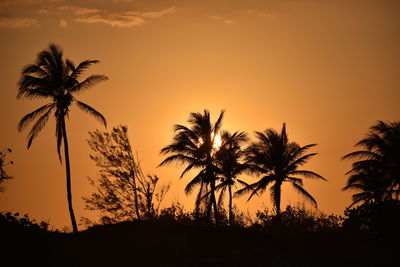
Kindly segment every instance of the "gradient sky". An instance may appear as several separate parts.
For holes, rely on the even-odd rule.
[[[16,100],[17,84],[23,66],[34,62],[37,54],[51,42],[58,44],[64,49],[65,56],[77,63],[87,59],[97,59],[102,62],[86,72],[106,75],[111,79],[79,95],[80,100],[96,108],[107,118],[109,129],[119,124],[128,125],[131,142],[140,158],[145,173],[158,175],[164,184],[171,182],[172,186],[164,205],[180,200],[189,211],[193,208],[193,198],[184,196],[183,189],[190,177],[179,180],[179,175],[183,169],[175,166],[156,168],[163,158],[159,156],[160,149],[172,141],[174,123],[185,124],[190,112],[200,112],[205,108],[210,110],[215,121],[220,109],[227,109],[223,128],[231,131],[242,130],[250,133],[268,128],[280,129],[283,122],[287,123],[289,138],[303,145],[314,143],[319,144],[311,151],[320,153],[304,167],[325,176],[329,181],[305,181],[305,186],[318,202],[320,211],[341,214],[345,207],[351,203],[351,192],[342,192],[350,162],[341,161],[340,157],[354,149],[353,145],[367,133],[368,127],[378,120],[392,121],[400,119],[400,1],[339,1],[295,0],[245,1],[239,0],[203,1],[181,0],[152,1],[136,0],[93,1],[33,0],[0,0],[0,102],[0,148],[11,147],[13,151],[8,158],[16,163],[6,169],[15,179],[6,184],[6,191],[0,194],[0,210],[26,213],[38,220],[48,220],[55,228],[70,224],[67,207],[64,166],[58,162],[54,132],[54,121],[50,120],[29,151],[26,147],[28,130],[17,134],[16,124],[24,116],[47,101]],[[81,196],[87,196],[93,191],[86,176],[96,177],[96,167],[89,157],[90,150],[86,142],[89,132],[102,127],[96,120],[74,107],[71,111],[67,126],[69,137],[75,213],[77,217],[94,217],[93,212],[86,211]],[[265,206],[271,208],[268,193],[260,199],[254,199],[247,203],[243,200],[238,201],[241,210],[252,212]],[[303,201],[293,192],[284,186],[282,209],[288,204]]]

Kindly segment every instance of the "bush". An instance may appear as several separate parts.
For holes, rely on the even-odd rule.
[[[347,208],[345,211],[345,219],[343,225],[344,229],[352,231],[359,231],[371,233],[375,235],[381,235],[385,236],[396,235],[398,236],[400,233],[399,227],[400,223],[400,201],[394,200],[382,202],[366,202],[361,205],[354,208]]]
[[[277,220],[276,216],[271,214],[267,208],[263,211],[257,211],[256,216],[256,221],[253,225],[253,227],[272,228],[282,227],[286,230],[295,231],[306,231],[319,232],[336,231],[340,229],[343,223],[343,218],[334,214],[330,215],[326,215],[320,212],[313,212],[309,210],[306,210],[304,206],[299,205],[295,206],[288,205],[285,211],[282,212],[280,220]]]
[[[49,223],[44,221],[38,222],[37,223],[35,219],[31,219],[28,214],[26,214],[22,217],[21,218],[18,212],[13,214],[11,212],[7,212],[5,213],[0,213],[0,224],[2,229],[4,230],[12,227],[13,228],[20,228],[39,231],[49,231]]]

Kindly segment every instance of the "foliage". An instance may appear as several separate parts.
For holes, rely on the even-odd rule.
[[[98,130],[89,133],[90,137],[88,143],[94,153],[90,156],[99,168],[99,177],[97,181],[89,177],[90,184],[95,187],[97,191],[93,193],[88,198],[84,197],[87,209],[101,211],[101,223],[114,223],[122,221],[146,218],[152,218],[158,214],[160,205],[169,189],[169,185],[164,185],[159,188],[157,186],[160,179],[156,176],[144,175],[141,169],[138,159],[133,154],[128,135],[128,128],[125,126],[118,126],[113,128],[110,132],[101,132]]]
[[[355,190],[358,192],[352,195],[353,201],[352,206],[360,203],[383,202],[394,199],[398,199],[400,191],[400,122],[387,122],[378,121],[375,125],[371,126],[368,135],[356,144],[357,147],[362,147],[363,149],[345,155],[343,159],[357,160],[352,163],[352,169],[346,174],[350,175],[346,185],[342,190]]]
[[[386,236],[399,236],[400,232],[399,228],[400,222],[400,201],[396,200],[389,200],[391,201],[379,202],[367,201],[356,207],[350,208],[346,208],[345,213],[345,218],[343,226],[345,230],[356,231],[361,231]]]
[[[6,156],[7,154],[12,152],[13,151],[9,148],[2,150],[1,152],[0,150],[0,192],[4,191],[4,189],[2,186],[2,184],[8,180],[13,179],[13,177],[12,177],[6,172],[5,167],[6,166],[15,163],[12,161],[8,161],[6,160]]]
[[[318,232],[337,231],[341,229],[343,222],[343,218],[334,214],[326,215],[320,212],[307,210],[304,205],[299,205],[294,206],[288,205],[285,211],[282,212],[279,224],[276,224],[276,220],[275,216],[266,209],[263,211],[257,211],[256,216],[257,218],[254,227],[259,226],[263,227],[265,229],[279,227],[287,231],[292,231],[303,232],[305,231]]]
[[[190,127],[182,125],[175,125],[175,135],[172,143],[161,150],[161,155],[169,155],[162,161],[159,166],[175,163],[185,164],[187,166],[182,173],[181,178],[191,170],[198,169],[199,171],[191,181],[187,185],[185,189],[185,193],[190,194],[196,187],[200,187],[196,199],[196,213],[206,213],[211,220],[211,211],[213,208],[215,222],[218,227],[219,221],[218,210],[215,193],[216,189],[216,165],[215,154],[217,149],[215,141],[222,126],[224,111],[222,111],[215,123],[211,122],[210,114],[208,110],[204,110],[204,113],[191,113],[189,120]]]
[[[280,215],[281,191],[281,186],[283,182],[290,183],[294,188],[298,192],[309,201],[316,206],[316,201],[303,187],[303,182],[301,177],[326,180],[320,175],[311,171],[300,169],[298,168],[306,162],[317,153],[305,154],[308,150],[316,144],[301,146],[295,142],[289,142],[286,130],[286,126],[284,123],[280,134],[273,129],[268,129],[263,132],[256,132],[257,142],[253,142],[246,150],[246,157],[248,164],[250,164],[253,172],[262,176],[258,181],[236,192],[235,195],[240,196],[247,193],[251,193],[249,199],[256,195],[264,193],[264,192],[270,184],[271,199],[274,205],[278,218]]]
[[[4,212],[6,213],[1,212],[0,215],[0,225],[2,225],[2,229],[4,227],[13,227],[22,228],[28,230],[38,231],[39,230],[48,231],[49,229],[49,223],[44,221],[38,222],[34,219],[31,219],[28,214],[23,214],[22,218],[18,212],[13,214],[10,212]]]
[[[217,170],[217,177],[220,182],[216,187],[216,190],[221,192],[218,199],[218,205],[221,210],[226,192],[228,190],[228,221],[231,226],[234,222],[234,216],[232,198],[233,197],[232,188],[238,183],[245,186],[249,184],[237,178],[238,176],[248,171],[249,167],[247,163],[243,163],[245,154],[241,146],[248,141],[247,134],[243,132],[235,132],[232,134],[226,131],[222,133],[221,138],[222,142],[220,147],[215,154]]]

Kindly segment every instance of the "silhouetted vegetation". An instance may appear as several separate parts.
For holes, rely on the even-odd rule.
[[[158,215],[160,205],[169,189],[169,185],[157,187],[159,180],[157,176],[144,175],[140,166],[137,156],[135,158],[128,136],[128,128],[125,126],[114,127],[110,132],[101,132],[98,130],[89,133],[90,137],[88,143],[94,153],[90,157],[96,164],[99,168],[98,179],[89,178],[90,183],[97,189],[89,198],[83,197],[87,209],[100,211],[100,223],[112,223],[143,218],[150,219]]]
[[[194,210],[187,212],[181,203],[173,202],[171,206],[161,209],[161,204],[170,187],[162,184],[158,176],[144,174],[130,143],[127,126],[116,126],[110,132],[90,131],[88,143],[93,153],[90,157],[99,169],[97,178],[87,178],[96,191],[83,199],[88,210],[97,211],[100,215],[98,223],[86,218],[81,219],[89,228],[79,233],[72,205],[71,179],[66,122],[71,104],[76,103],[79,108],[93,116],[106,126],[105,117],[89,105],[77,100],[74,95],[108,79],[105,75],[93,74],[82,80],[83,73],[98,60],[85,60],[76,66],[70,59],[63,59],[63,53],[60,47],[50,43],[48,48],[38,53],[35,63],[23,67],[17,98],[35,99],[42,98],[51,101],[23,117],[17,127],[20,132],[33,122],[28,138],[28,149],[53,113],[56,121],[56,140],[58,156],[62,163],[61,148],[63,144],[66,174],[68,207],[74,236],[49,228],[49,222],[37,222],[26,214],[20,218],[19,213],[0,212],[0,234],[6,247],[6,255],[17,252],[25,256],[26,262],[19,262],[31,265],[100,266],[120,265],[151,266],[194,266],[315,265],[355,265],[370,266],[398,263],[393,255],[400,236],[400,122],[378,122],[371,127],[367,136],[355,145],[363,149],[345,155],[343,159],[353,160],[347,183],[342,190],[355,190],[352,203],[344,212],[344,217],[324,214],[316,210],[307,210],[304,205],[289,206],[281,212],[282,183],[288,183],[316,208],[318,202],[303,188],[303,178],[326,180],[320,174],[300,168],[317,154],[307,152],[317,144],[302,145],[289,141],[285,122],[280,133],[273,129],[255,133],[256,140],[252,142],[246,133],[241,131],[230,133],[222,130],[224,110],[213,123],[209,111],[191,113],[188,120],[189,126],[175,124],[173,142],[161,149],[160,155],[167,156],[158,166],[176,163],[186,166],[180,176],[194,175],[184,189],[187,195],[198,189]],[[243,213],[233,204],[233,198],[249,194],[248,200],[255,196],[261,196],[269,188],[273,208],[257,212],[255,218]],[[13,162],[5,159],[11,149],[0,150],[0,185],[12,178],[4,168]],[[245,174],[259,180],[250,184],[240,177]],[[228,194],[228,208],[223,202]],[[233,193],[238,184],[243,187]]]
[[[12,259],[16,265],[64,266],[394,266],[396,262],[396,246],[391,245],[369,235],[362,235],[341,231],[340,224],[342,218],[306,212],[302,207],[289,207],[281,213],[282,223],[278,226],[274,223],[273,216],[266,211],[258,214],[258,220],[248,227],[217,228],[200,223],[183,210],[178,204],[168,214],[174,216],[166,218],[167,214],[162,211],[158,220],[121,222],[115,224],[97,225],[73,235],[46,230],[47,224],[41,225],[24,218],[17,219],[0,216],[2,242],[6,245],[2,252],[7,257],[17,250],[20,257]]]
[[[262,176],[259,181],[236,192],[236,195],[240,196],[246,193],[251,193],[249,199],[258,193],[262,194],[270,184],[271,198],[275,207],[277,219],[280,220],[281,187],[283,182],[289,182],[294,188],[298,192],[315,206],[318,205],[316,201],[303,187],[303,182],[301,177],[326,180],[322,176],[314,172],[297,168],[306,163],[311,158],[317,153],[305,154],[305,152],[316,144],[301,146],[294,142],[289,142],[286,130],[286,126],[284,123],[280,134],[273,129],[268,129],[263,132],[256,132],[257,142],[251,144],[246,151],[246,158],[250,165],[253,172]]]
[[[387,123],[380,121],[371,127],[367,137],[358,142],[356,146],[365,148],[345,155],[342,159],[352,159],[359,160],[352,163],[352,168],[348,173],[350,176],[344,190],[353,189],[361,192],[353,195],[353,205],[363,201],[368,202],[382,202],[398,198],[400,191],[400,122]]]
[[[368,135],[355,145],[364,149],[347,154],[343,159],[351,159],[356,160],[352,165],[352,169],[346,174],[350,175],[346,186],[342,189],[359,191],[352,195],[353,203],[346,209],[345,214],[347,218],[345,222],[345,227],[353,229],[367,231],[377,234],[392,235],[399,232],[398,227],[400,223],[400,203],[399,199],[400,187],[400,122],[387,122],[378,121],[375,125],[371,126]],[[362,205],[352,208],[358,204]]]
[[[170,155],[159,164],[161,166],[175,162],[187,165],[181,175],[181,179],[187,173],[193,169],[200,169],[199,173],[188,183],[185,189],[185,193],[189,194],[193,191],[195,187],[199,187],[199,191],[196,198],[196,213],[206,213],[209,218],[211,218],[211,211],[213,210],[215,222],[218,227],[219,221],[217,202],[216,199],[216,184],[217,180],[216,167],[216,161],[215,154],[218,148],[215,145],[215,141],[221,129],[224,112],[223,110],[214,124],[211,122],[209,110],[204,110],[204,114],[198,113],[191,113],[188,121],[191,126],[187,127],[183,125],[175,125],[175,134],[173,143],[165,147],[161,151],[161,155]]]
[[[4,191],[4,189],[2,185],[7,181],[11,179],[13,179],[14,178],[7,173],[5,168],[6,166],[14,163],[13,161],[9,161],[5,158],[7,154],[12,152],[13,151],[9,148],[8,148],[1,151],[0,152],[0,192]]]
[[[18,124],[18,131],[22,131],[31,123],[36,120],[28,135],[28,150],[33,141],[44,127],[53,111],[56,122],[56,128],[57,150],[61,162],[61,155],[60,151],[62,143],[64,146],[64,154],[66,170],[67,192],[68,205],[73,231],[78,233],[78,230],[72,205],[71,178],[67,135],[65,118],[68,117],[70,107],[73,102],[82,110],[88,113],[106,125],[106,121],[103,115],[88,105],[76,99],[73,94],[86,90],[100,82],[108,79],[105,75],[91,75],[82,81],[79,81],[84,71],[92,65],[100,62],[96,60],[86,60],[76,65],[69,59],[64,60],[61,48],[51,43],[47,49],[42,51],[37,56],[35,63],[25,66],[22,71],[22,76],[18,85],[19,85],[17,98],[35,99],[39,98],[50,100],[50,102],[23,117]]]
[[[249,186],[247,183],[238,178],[238,176],[249,171],[249,165],[244,162],[245,153],[241,146],[248,141],[247,134],[243,132],[236,132],[232,134],[226,131],[221,134],[221,145],[215,154],[217,179],[221,182],[216,186],[216,190],[221,192],[220,193],[218,204],[219,210],[223,209],[223,200],[227,189],[228,191],[228,211],[229,225],[233,225],[234,221],[233,202],[232,204],[233,192],[233,187],[238,183],[245,186]]]

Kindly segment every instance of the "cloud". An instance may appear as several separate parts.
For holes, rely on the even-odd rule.
[[[111,13],[105,10],[95,9],[80,8],[74,7],[69,6],[68,8],[64,7],[64,10],[69,10],[78,16],[74,21],[78,22],[96,24],[100,23],[105,24],[116,27],[127,27],[138,26],[143,24],[147,22],[147,19],[151,19],[160,18],[173,13],[176,12],[176,8],[174,7],[158,11],[148,11],[144,12],[138,11],[131,11],[119,12]]]
[[[68,25],[68,24],[66,20],[62,19],[60,19],[59,22],[59,27],[62,27],[60,28],[65,27]]]
[[[145,12],[141,13],[141,17],[146,18],[159,18],[173,13],[176,12],[176,8],[174,7],[170,7],[170,8],[163,10],[159,11],[155,11]]]
[[[38,12],[38,14],[44,15],[49,14],[49,10],[45,9],[39,9]]]
[[[107,24],[116,27],[129,27],[141,25],[147,22],[142,18],[141,17],[123,13],[121,14],[107,14],[103,13],[75,19],[75,21],[80,22],[88,23],[92,24],[99,23]]]
[[[36,19],[30,18],[10,17],[0,17],[0,27],[3,28],[22,28],[38,25],[38,20]]]
[[[217,15],[212,15],[214,16],[210,16],[209,19],[214,20],[220,21],[226,24],[232,24],[233,22],[233,20],[225,18],[225,17]]]
[[[60,6],[58,9],[62,11],[71,11],[73,14],[78,15],[88,15],[97,13],[102,12],[102,10],[94,8],[88,8],[73,6],[63,5],[65,6]]]
[[[83,1],[73,0],[69,1],[59,0],[0,0],[0,27],[6,27],[10,28],[25,27],[38,24],[38,19],[43,19],[43,15],[48,16],[48,19],[55,19],[55,21],[60,27],[64,27],[68,25],[67,20],[79,23],[98,24],[103,24],[115,27],[129,27],[138,26],[174,13],[178,10],[174,7],[167,7],[159,9],[145,9],[139,8],[130,3],[132,1],[118,0],[111,5],[106,5],[107,2],[99,1]]]

